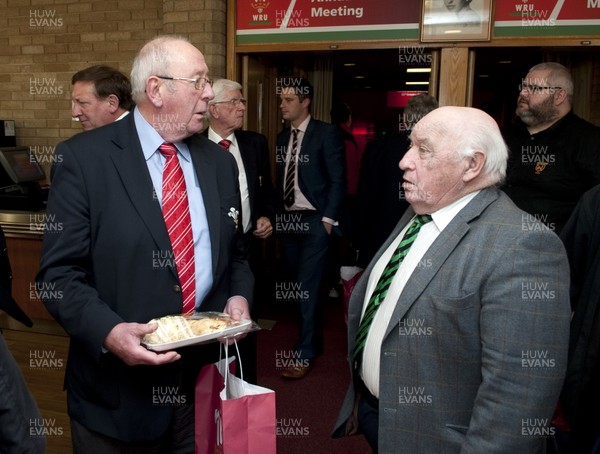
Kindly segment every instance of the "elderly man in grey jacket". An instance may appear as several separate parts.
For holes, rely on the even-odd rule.
[[[334,430],[334,437],[362,432],[376,453],[542,453],[553,430],[550,423],[565,372],[569,330],[569,270],[566,254],[558,237],[533,217],[518,209],[496,186],[504,178],[508,152],[494,119],[478,109],[459,107],[442,107],[426,115],[411,132],[411,146],[399,164],[404,172],[403,188],[411,206],[369,265],[354,291],[349,305],[348,348],[352,380]]]

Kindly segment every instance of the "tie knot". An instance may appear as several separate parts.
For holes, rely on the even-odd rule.
[[[177,151],[177,149],[174,144],[166,142],[159,146],[159,150],[161,154],[167,158],[171,157],[176,155]]]
[[[426,215],[417,215],[414,221],[414,223],[418,224],[419,225],[423,225],[427,223],[432,221],[432,216],[428,214],[424,214]]]
[[[224,149],[227,151],[229,151],[230,146],[232,143],[233,142],[227,139],[222,139],[218,144]]]
[[[298,133],[299,130],[297,129],[292,129],[293,137],[293,139],[297,139]]]

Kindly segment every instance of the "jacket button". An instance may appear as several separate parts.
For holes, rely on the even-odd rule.
[[[180,285],[176,284],[174,286],[173,284],[173,289],[175,293],[181,293],[182,290]]]

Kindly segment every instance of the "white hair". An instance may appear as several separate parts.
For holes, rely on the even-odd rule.
[[[451,144],[460,158],[473,157],[477,151],[485,153],[485,162],[482,173],[490,180],[490,185],[501,183],[505,180],[508,157],[508,148],[494,119],[484,112],[478,109],[465,107],[453,107],[449,106],[434,110],[424,118],[435,114],[439,111],[439,115],[444,115],[444,120],[438,119],[430,125],[432,131],[440,141]]]
[[[242,91],[242,85],[235,81],[227,79],[222,78],[217,80],[213,82],[212,89],[214,93],[214,98],[210,101],[208,105],[213,104],[220,102],[224,100],[228,92],[238,90]],[[206,117],[210,122],[211,118],[211,113],[209,108],[205,114]]]
[[[134,59],[130,76],[132,88],[132,97],[136,103],[141,100],[145,92],[146,86],[146,82],[150,76],[164,76],[171,77],[172,75],[168,73],[170,68],[174,62],[183,60],[181,56],[174,52],[170,45],[176,42],[184,42],[189,43],[188,39],[182,36],[170,35],[164,35],[152,39],[143,46]]]

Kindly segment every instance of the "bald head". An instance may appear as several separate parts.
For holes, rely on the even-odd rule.
[[[450,146],[462,157],[472,156],[475,151],[484,152],[486,164],[483,170],[484,175],[492,179],[492,184],[500,183],[505,177],[508,151],[496,121],[489,115],[483,111],[475,108],[451,106],[445,106],[437,109],[426,115],[423,119],[427,118],[428,122],[420,127],[429,127],[437,136],[439,140]]]
[[[411,146],[400,162],[400,167],[404,172],[404,181],[403,186],[407,200],[418,214],[429,214],[453,203],[468,194],[500,182],[505,177],[508,152],[496,122],[485,112],[473,108],[448,106],[432,110],[416,124],[411,133]]]

